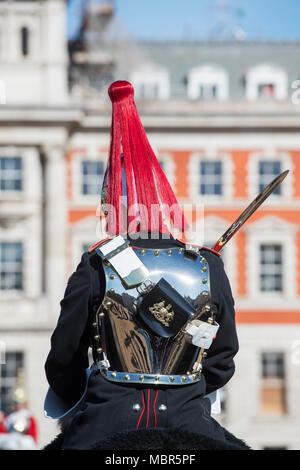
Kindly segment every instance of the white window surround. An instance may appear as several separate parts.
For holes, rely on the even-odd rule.
[[[41,174],[41,166],[39,158],[39,152],[37,148],[33,147],[2,146],[1,146],[0,147],[0,157],[22,157],[22,190],[18,191],[0,191],[0,200],[5,201],[39,202],[40,202],[41,194],[42,191],[41,184],[42,179]]]
[[[215,99],[220,100],[227,100],[229,91],[228,76],[226,71],[221,66],[205,64],[198,67],[192,68],[188,73],[187,82],[188,80],[187,90],[187,94],[189,99],[195,100],[200,98],[200,86],[216,86],[216,95]]]
[[[259,94],[259,85],[272,84],[274,87],[274,99],[282,100],[287,98],[288,87],[287,84],[287,75],[284,69],[280,67],[274,65],[268,64],[260,64],[250,68],[247,73],[246,78],[246,97],[249,101],[260,99]]]
[[[281,171],[288,169],[290,170],[288,175],[281,184],[281,195],[272,194],[263,204],[276,205],[288,202],[292,199],[292,192],[294,183],[293,172],[293,162],[288,152],[279,152],[271,148],[260,152],[256,152],[249,155],[247,166],[247,177],[248,195],[251,201],[257,196],[259,192],[259,161],[279,161],[281,164]]]
[[[130,79],[135,89],[135,96],[136,100],[143,99],[154,99],[165,100],[169,99],[170,93],[170,85],[169,74],[167,70],[157,65],[153,64],[145,64],[132,71],[130,75]],[[144,86],[146,97],[139,97],[138,90],[140,86]],[[157,87],[157,98],[152,96],[151,90],[152,86]],[[147,97],[147,87],[149,87],[149,97]]]
[[[1,290],[1,301],[9,300],[30,299],[34,299],[41,295],[41,241],[39,236],[41,228],[41,223],[39,214],[35,214],[24,221],[21,219],[14,223],[13,221],[8,227],[2,228],[0,225],[0,242],[5,242],[12,243],[19,242],[23,244],[23,290]]]
[[[248,277],[247,287],[248,295],[254,300],[257,307],[266,308],[278,308],[280,300],[284,301],[290,300],[297,295],[297,287],[296,283],[297,277],[297,264],[295,249],[296,248],[295,237],[297,231],[297,227],[278,217],[272,216],[266,216],[245,227],[247,242],[246,254],[247,258],[246,262]],[[283,273],[282,284],[283,290],[279,292],[260,291],[260,246],[263,244],[278,244],[282,246]]]
[[[195,152],[190,155],[188,170],[189,175],[188,180],[189,196],[192,201],[200,200],[205,204],[217,204],[222,202],[231,200],[233,195],[232,193],[233,189],[233,165],[231,155],[224,152],[220,153],[216,151],[208,149],[207,151]],[[205,161],[209,162],[218,161],[222,161],[222,195],[204,195],[200,194],[201,175],[199,170],[201,161]]]
[[[71,176],[72,184],[71,182],[72,192],[72,202],[81,205],[94,205],[100,202],[101,194],[101,189],[102,183],[101,176],[99,181],[100,189],[99,194],[93,195],[86,195],[82,193],[82,162],[84,161],[103,162],[104,173],[106,168],[108,158],[107,154],[103,154],[97,149],[88,149],[87,151],[83,151],[79,150],[73,153],[72,157],[71,168]]]

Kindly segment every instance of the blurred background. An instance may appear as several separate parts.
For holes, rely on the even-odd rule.
[[[134,0],[0,0],[0,335],[1,361],[0,403],[1,407],[0,430],[4,433],[6,416],[13,411],[23,411],[22,420],[14,429],[31,437],[38,449],[57,434],[56,424],[43,416],[43,402],[47,387],[43,367],[50,345],[50,336],[59,316],[59,305],[68,278],[79,262],[82,252],[98,241],[96,212],[109,144],[111,106],[107,94],[107,86],[117,78],[133,82],[137,105],[151,144],[180,202],[204,203],[205,225],[205,245],[211,247],[221,235],[264,186],[285,169],[291,170],[285,181],[226,246],[222,255],[235,299],[240,350],[236,358],[236,374],[222,392],[222,413],[215,416],[225,427],[257,449],[300,449],[300,88],[300,31],[298,25],[300,6],[298,0],[243,0],[186,0],[142,1]]]

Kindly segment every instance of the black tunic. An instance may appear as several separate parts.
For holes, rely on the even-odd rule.
[[[123,384],[108,382],[96,369],[90,376],[87,393],[81,410],[76,413],[65,435],[64,448],[86,449],[92,444],[118,431],[155,427],[174,427],[204,434],[217,439],[224,439],[223,429],[219,425],[210,415],[210,401],[205,395],[225,385],[234,373],[234,356],[238,350],[238,342],[235,323],[234,301],[221,258],[209,250],[204,249],[199,252],[206,258],[210,268],[210,277],[212,300],[217,312],[216,320],[220,325],[217,335],[208,351],[207,357],[203,361],[203,372],[200,382],[183,386],[152,386],[140,384]],[[70,277],[61,306],[61,313],[56,327],[51,338],[51,349],[45,365],[47,379],[52,389],[71,406],[79,399],[85,389],[85,369],[89,366],[88,359],[89,340],[95,313],[103,298],[105,291],[105,280],[103,268],[99,257],[94,251],[90,253],[84,253],[75,273]],[[159,240],[135,240],[133,245],[148,248],[167,248],[177,246],[184,246],[180,241],[161,239]],[[165,411],[161,410],[161,405],[165,405]]]

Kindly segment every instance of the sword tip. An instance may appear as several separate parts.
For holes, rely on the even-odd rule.
[[[283,180],[288,174],[290,170],[288,169],[284,171],[278,176],[279,181],[282,182]]]

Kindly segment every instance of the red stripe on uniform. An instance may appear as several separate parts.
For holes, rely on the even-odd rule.
[[[146,428],[148,428],[149,418],[149,412],[150,396],[150,389],[148,389],[148,398],[147,413],[147,419]]]
[[[157,417],[155,409],[155,406],[158,395],[158,391],[157,389],[153,405],[153,408],[155,420],[155,428],[157,424]]]
[[[142,393],[143,405],[143,409],[138,421],[136,429],[138,429],[140,424],[140,422],[144,413],[145,409],[145,403],[144,394],[144,390]]]

